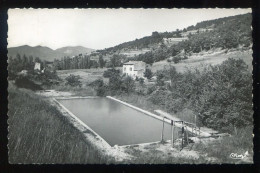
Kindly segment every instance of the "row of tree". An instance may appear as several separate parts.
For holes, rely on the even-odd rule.
[[[104,67],[106,62],[104,60],[101,55],[99,58],[99,61],[93,60],[90,59],[90,56],[84,55],[86,56],[78,55],[80,56],[68,57],[64,57],[59,60],[55,59],[53,63],[53,66],[58,70],[76,69],[83,69],[98,68],[98,67],[102,68]]]
[[[190,109],[197,115],[199,120],[202,125],[216,129],[225,132],[232,132],[236,127],[240,128],[248,125],[252,125],[252,78],[247,66],[243,60],[228,59],[220,65],[212,66],[206,66],[201,69],[189,70],[184,73],[177,73],[174,67],[173,67],[168,70],[161,71],[157,73],[157,80],[156,85],[160,88],[153,91],[149,99],[155,104],[166,108],[170,112],[174,113],[182,111],[186,108]],[[165,84],[164,80],[170,80],[171,84]]]
[[[108,61],[104,60],[103,56],[102,55],[98,55],[98,60],[95,60],[91,59],[91,56],[85,55],[80,55],[72,57],[64,57],[59,60],[55,59],[53,63],[54,68],[58,70],[78,69],[82,69],[99,68],[107,67],[108,68],[113,67],[117,67],[122,66],[122,56],[115,54]]]

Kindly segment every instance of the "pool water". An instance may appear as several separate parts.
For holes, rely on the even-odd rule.
[[[107,98],[83,99],[76,99],[59,99],[58,101],[63,105],[82,121],[91,128],[112,146],[117,145],[126,145],[144,143],[161,141],[162,121],[145,114],[127,106],[113,100]],[[164,127],[164,139],[171,139],[171,126],[165,122]]]

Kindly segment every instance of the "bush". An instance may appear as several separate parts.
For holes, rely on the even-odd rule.
[[[109,78],[114,75],[117,74],[121,73],[120,72],[120,70],[116,70],[115,68],[110,68],[112,69],[106,69],[108,70],[104,71],[103,76],[105,78]]]
[[[153,87],[148,87],[147,92],[148,96],[149,95],[155,91],[156,90],[156,86],[151,86]]]
[[[107,87],[104,83],[102,79],[98,79],[94,81],[90,84],[88,85],[94,88],[96,92],[96,95],[99,96],[104,96],[106,95]]]
[[[153,75],[151,70],[150,69],[146,69],[144,73],[144,77],[148,78],[146,79],[151,79]]]
[[[179,56],[175,56],[174,58],[173,56],[173,62],[176,64],[180,62],[181,58]]]
[[[131,78],[133,77],[127,76],[124,78],[123,78],[121,87],[123,91],[124,91],[129,94],[129,93],[134,91],[135,87],[135,81]]]
[[[169,93],[167,90],[160,89],[158,90],[157,90],[150,95],[149,100],[149,102],[150,100],[153,104],[162,106],[164,107],[166,103],[167,97]]]
[[[34,91],[37,90],[41,90],[42,88],[41,86],[35,83],[31,80],[27,77],[29,76],[17,76],[17,78],[15,80],[15,84],[17,87],[29,89]]]
[[[144,78],[139,78],[139,84],[142,85],[144,84]]]
[[[66,82],[65,85],[69,85],[75,87],[81,87],[82,84],[80,80],[79,81],[80,77],[81,76],[77,75],[78,76],[70,74],[69,76],[65,78]]]
[[[102,97],[106,95],[107,87],[105,86],[101,86],[96,89],[96,94],[97,96],[101,96]]]

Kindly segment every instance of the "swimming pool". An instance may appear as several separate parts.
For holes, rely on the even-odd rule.
[[[108,143],[112,146],[117,145],[127,145],[160,141],[161,139],[162,121],[152,117],[143,113],[118,102],[107,98],[75,98],[71,99],[56,99],[83,122],[92,129]],[[164,135],[164,139],[171,139],[171,126],[165,122]]]

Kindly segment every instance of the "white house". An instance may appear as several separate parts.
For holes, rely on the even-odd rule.
[[[34,68],[34,70],[39,70],[39,72],[41,68],[41,64],[37,62],[36,61]]]
[[[125,74],[134,78],[137,77],[142,77],[142,78],[144,77],[144,73],[146,69],[146,63],[141,61],[130,61],[128,62],[123,64],[123,74]]]

